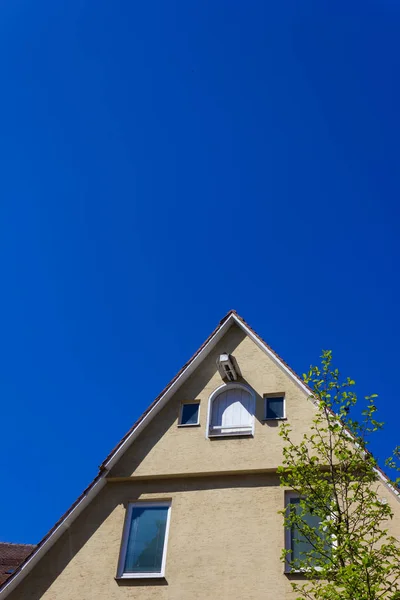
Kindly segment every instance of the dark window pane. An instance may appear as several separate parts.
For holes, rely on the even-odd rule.
[[[181,420],[181,424],[189,425],[190,424],[198,424],[199,404],[197,403],[192,403],[190,404],[186,404],[182,405]]]
[[[131,520],[124,569],[124,573],[160,573],[161,571],[165,533],[168,510],[167,506],[159,507],[133,507],[131,515]]]
[[[283,418],[284,416],[284,397],[273,397],[271,398],[266,398],[266,419]]]
[[[305,555],[312,559],[318,557],[318,554],[311,542],[296,526],[293,526],[291,530],[291,554],[290,561],[293,567],[299,564],[299,561],[303,561],[306,557]],[[319,531],[321,520],[319,516],[309,513],[302,515],[303,509],[302,511],[299,498],[291,498],[290,503],[292,509],[302,516],[302,520],[311,528],[314,529],[320,537],[323,533]],[[330,545],[325,537],[325,552],[329,554]]]

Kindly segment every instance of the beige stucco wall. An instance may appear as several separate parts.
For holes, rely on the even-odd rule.
[[[281,462],[282,441],[278,434],[279,422],[263,422],[264,414],[263,394],[285,392],[287,417],[295,432],[295,438],[300,439],[315,414],[313,405],[304,391],[235,324],[200,366],[181,387],[155,419],[150,423],[125,454],[111,473],[115,476],[151,475],[256,469],[276,468]],[[223,382],[216,368],[216,357],[224,351],[232,353],[238,362],[243,377],[242,381],[250,386],[256,392],[255,438],[229,439],[206,439],[206,427],[209,397]],[[180,428],[177,426],[180,403],[200,399],[200,428]]]
[[[263,424],[263,393],[285,392],[288,418],[299,439],[306,430],[314,414],[314,408],[303,391],[237,327],[233,327],[211,355],[183,386],[125,454],[113,471],[113,476],[126,477],[133,476],[130,481],[108,482],[101,492],[15,590],[9,595],[9,600],[204,600],[209,599],[272,600],[293,598],[288,577],[284,574],[280,556],[284,542],[282,519],[276,512],[284,507],[284,492],[273,472],[242,475],[233,472],[252,469],[274,469],[281,461],[282,446],[277,424]],[[127,502],[142,499],[167,499],[172,502],[165,580],[119,582],[115,579]],[[244,381],[254,389],[257,395],[255,438],[207,440],[205,436],[208,397],[222,383],[215,367],[215,358],[222,351],[231,352],[236,358],[242,371]],[[201,401],[201,426],[196,428],[177,428],[180,402],[196,398]],[[397,518],[390,523],[391,532],[400,538],[400,505],[383,484],[379,493],[388,499],[396,512]],[[233,473],[214,476],[190,476],[218,471]],[[182,476],[167,478],[172,473]],[[162,474],[166,479],[155,479]]]
[[[142,600],[181,600],[218,598],[222,600],[236,598],[253,600],[285,598],[291,587],[279,559],[283,541],[283,529],[276,510],[283,506],[284,494],[274,475],[254,475],[151,482],[123,483],[109,483],[96,500],[77,520],[11,596],[9,600],[120,600],[135,598]],[[168,544],[165,583],[136,581],[119,584],[115,579],[126,505],[129,500],[172,498],[170,532]]]
[[[284,492],[273,473],[243,476],[204,477],[196,478],[124,483],[108,483],[96,499],[82,514],[15,591],[9,596],[9,600],[124,600],[136,598],[140,600],[203,600],[214,598],[220,600],[260,600],[293,599],[288,577],[284,575],[280,555],[285,540],[281,518],[276,512],[284,506]],[[136,580],[119,584],[115,579],[127,502],[142,499],[168,499],[172,501],[170,530],[168,543],[165,580],[158,582]],[[382,495],[386,497],[399,515],[399,504],[383,486]],[[400,536],[400,517],[389,524],[394,535]]]

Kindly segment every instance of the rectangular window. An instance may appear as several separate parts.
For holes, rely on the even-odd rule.
[[[274,419],[284,419],[285,417],[284,394],[281,395],[265,396],[265,420]]]
[[[180,412],[179,425],[182,426],[193,426],[199,424],[199,409],[200,405],[197,401],[197,403],[192,403],[182,404]]]
[[[171,504],[167,502],[155,503],[143,503],[129,504],[124,531],[118,574],[122,578],[142,578],[163,577],[165,569],[166,551]]]
[[[287,558],[287,570],[295,571],[299,571],[300,567],[306,556],[311,566],[316,558],[321,559],[321,555],[314,547],[312,538],[308,539],[298,526],[294,525],[286,531],[286,549],[291,551]],[[292,492],[287,495],[287,509],[296,511],[297,515],[302,515],[302,521],[316,532],[319,537],[321,537],[320,526],[321,522],[321,518],[311,512],[304,514],[300,502],[301,498]],[[324,553],[328,554],[332,546],[325,537],[321,539],[325,539],[325,548]]]

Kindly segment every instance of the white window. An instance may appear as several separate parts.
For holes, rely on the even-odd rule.
[[[200,402],[193,402],[191,403],[183,403],[180,408],[180,413],[179,418],[178,425],[183,427],[194,426],[199,425],[199,418]]]
[[[286,571],[300,571],[300,565],[304,564],[305,555],[307,556],[310,565],[322,559],[327,560],[333,544],[320,532],[321,518],[312,512],[304,512],[301,506],[301,499],[299,495],[293,492],[286,492],[286,510],[293,510],[300,516],[305,525],[313,529],[318,537],[324,541],[324,555],[318,554],[313,545],[311,540],[306,537],[299,527],[293,526],[285,530],[285,548],[290,551],[286,558]],[[315,566],[316,570],[319,567]]]
[[[123,536],[121,552],[118,570],[118,578],[145,578],[164,577],[165,570],[166,552],[171,506],[169,502],[152,503],[148,502],[130,503],[128,506]]]
[[[254,392],[244,384],[225,384],[216,390],[210,397],[208,435],[211,437],[219,436],[246,435],[252,435],[254,431],[254,420],[255,398]]]

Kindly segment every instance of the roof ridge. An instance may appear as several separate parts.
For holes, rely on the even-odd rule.
[[[234,315],[239,316],[236,310],[234,309],[230,309],[220,321],[220,324],[224,323],[231,315]]]
[[[313,390],[309,387],[289,364],[259,335],[244,318],[235,311],[231,311],[237,318],[237,319],[241,321],[243,325],[249,329],[252,333],[263,345],[267,347],[270,352],[286,367],[296,379],[298,379],[305,388],[313,395]]]

